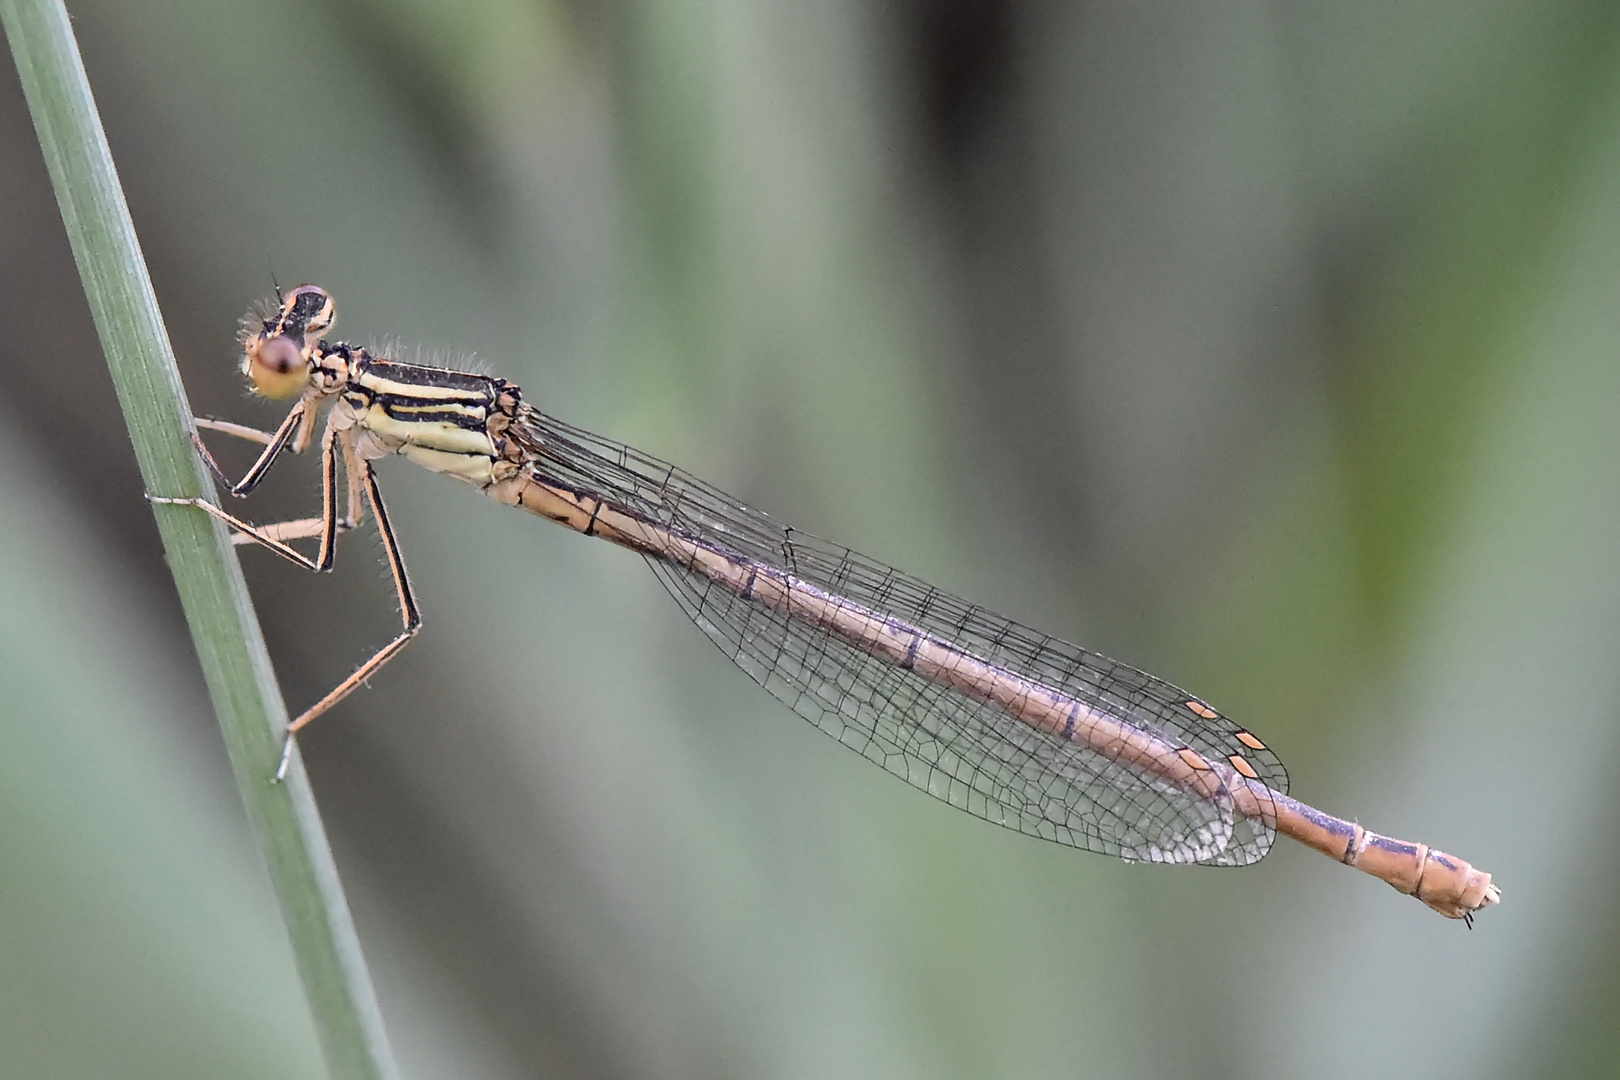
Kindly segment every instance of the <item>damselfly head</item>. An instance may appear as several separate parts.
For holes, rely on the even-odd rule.
[[[331,295],[317,286],[306,285],[293,290],[284,297],[278,308],[266,313],[256,329],[249,324],[243,341],[244,351],[242,370],[258,394],[274,399],[296,397],[307,385],[315,351],[325,334],[335,324],[335,306]]]

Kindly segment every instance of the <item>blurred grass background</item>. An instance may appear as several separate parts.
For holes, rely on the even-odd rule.
[[[419,1077],[1586,1076],[1614,1072],[1620,738],[1620,438],[1620,17],[1604,3],[1142,5],[954,0],[814,4],[673,2],[85,0],[71,10],[193,402],[204,413],[268,425],[279,410],[246,397],[233,363],[235,318],[277,279],[332,289],[344,338],[401,342],[512,377],[541,408],[681,463],[753,503],[1020,619],[1184,684],[1253,726],[1289,763],[1297,796],[1385,832],[1445,847],[1497,875],[1507,899],[1470,934],[1373,881],[1290,845],[1249,871],[1138,868],[1031,841],[955,813],[862,763],[758,692],[688,625],[639,562],[399,463],[381,473],[429,622],[406,656],[303,741],[405,1072]],[[14,75],[0,81],[0,735],[0,1076],[280,1076],[321,1070],[279,923],[244,825]],[[259,551],[242,554],[291,707],[313,700],[393,632],[389,590],[370,534],[345,538],[334,579],[310,579]],[[252,503],[259,521],[304,514],[317,496],[314,468],[293,460]]]

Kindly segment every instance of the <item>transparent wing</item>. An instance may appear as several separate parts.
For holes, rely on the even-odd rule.
[[[861,649],[788,611],[725,587],[684,560],[647,557],[650,566],[690,618],[752,679],[832,737],[911,784],[980,818],[1058,843],[1139,861],[1244,865],[1268,852],[1275,832],[1263,822],[1235,813],[1230,798],[1208,798],[1013,716],[1008,712]],[[537,453],[536,473],[546,482],[591,495],[712,551],[777,570],[885,619],[914,626],[990,665],[1041,685],[1216,763],[1239,759],[1271,790],[1286,794],[1288,779],[1282,763],[1251,734],[1180,689],[1126,665],[1018,625],[838,545],[795,531],[663,461],[533,411],[520,420],[523,440]]]

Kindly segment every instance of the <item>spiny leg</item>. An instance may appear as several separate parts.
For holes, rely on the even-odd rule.
[[[360,458],[349,429],[338,431],[329,427],[322,443],[323,517],[284,522],[262,527],[251,525],[205,499],[148,496],[153,503],[188,505],[203,510],[236,530],[233,541],[259,543],[294,563],[316,572],[330,571],[334,560],[336,535],[350,524],[337,520],[336,473],[340,447],[345,469],[350,516],[357,520],[363,512],[361,491],[375,515],[399,601],[403,626],[401,633],[313,706],[288,725],[283,755],[273,779],[282,780],[287,770],[296,732],[348,696],[402,649],[420,628],[421,618],[395,536],[370,464]],[[316,558],[310,559],[283,541],[319,535],[320,543]],[[296,410],[271,437],[271,445],[285,442],[287,433],[296,425],[298,414]],[[260,463],[273,459],[268,449]]]
[[[345,698],[403,649],[420,628],[422,620],[408,578],[407,572],[371,466],[356,456],[361,481],[372,509],[397,591],[403,626],[399,635],[358,668],[346,679],[289,725],[283,752],[275,777],[278,781],[284,778],[298,731]]]
[[[235,495],[241,498],[255,489],[282,450],[287,450],[290,438],[293,452],[302,452],[312,433],[316,412],[302,400],[289,413],[274,433],[226,421],[198,417],[193,419],[198,429],[215,431],[268,447],[241,481],[232,483],[199,437],[193,436],[194,444],[211,473]],[[260,543],[265,537],[281,541],[319,536],[324,524],[323,518],[306,518],[257,527],[252,533],[240,531],[233,534],[233,544]],[[336,528],[340,533],[357,527],[362,519],[361,500],[355,479],[358,461],[351,440],[343,440],[348,498],[346,515],[337,519]]]
[[[341,435],[329,428],[323,440],[322,455],[323,510],[318,529],[312,526],[316,519],[304,519],[261,527],[247,523],[205,499],[148,496],[150,502],[194,506],[219,519],[236,531],[232,541],[258,543],[296,564],[315,572],[330,571],[334,559],[336,534],[348,523],[339,523],[336,514],[336,491],[337,441],[348,442],[347,432]],[[284,540],[316,535],[320,537],[317,557],[312,559],[288,545]],[[296,411],[281,427],[286,430],[296,417]],[[344,458],[346,465],[351,459],[346,451]]]
[[[233,482],[218,464],[200,437],[194,436],[193,441],[206,466],[233,496],[244,497],[257,486],[281,452],[297,432],[302,434],[302,428],[307,428],[312,417],[308,403],[301,400],[293,407],[274,433],[265,433],[253,428],[226,422],[196,418],[195,422],[199,428],[217,431],[250,441],[263,442],[266,448],[241,480]]]
[[[343,456],[347,502],[347,515],[336,520],[335,527],[339,533],[355,528],[363,519],[363,486],[359,480],[363,471],[353,439],[340,439]],[[238,532],[233,534],[232,540],[234,544],[260,543],[263,537],[283,541],[320,536],[325,524],[322,518],[305,518],[258,526],[255,531],[258,536],[251,536]]]

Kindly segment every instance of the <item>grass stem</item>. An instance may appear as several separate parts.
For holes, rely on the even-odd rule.
[[[273,883],[332,1078],[378,1080],[397,1076],[375,995],[310,787],[296,753],[285,784],[271,785],[287,716],[235,553],[221,524],[191,507],[154,506],[157,522],[250,821]],[[212,495],[212,486],[193,449],[191,413],[62,0],[0,0],[0,19],[9,41],[96,326],[149,493],[185,497]]]

